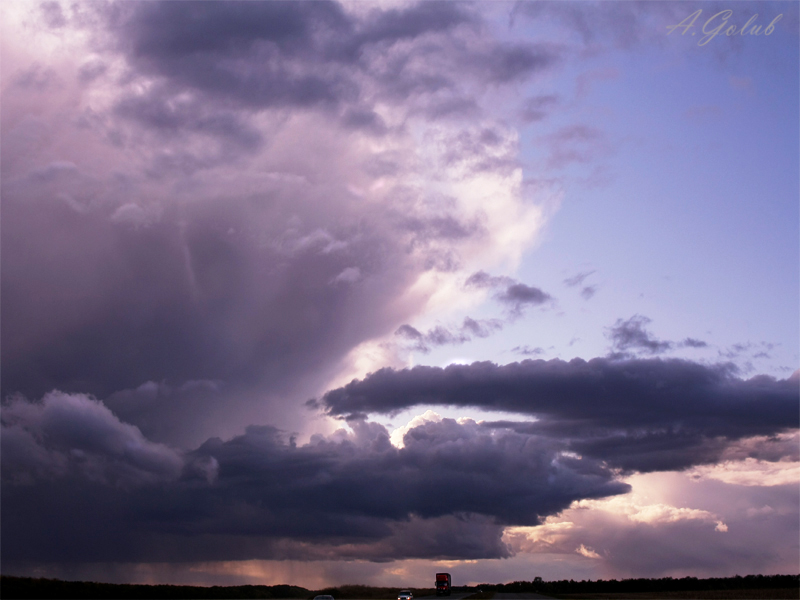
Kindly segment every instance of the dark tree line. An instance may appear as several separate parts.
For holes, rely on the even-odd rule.
[[[775,589],[800,588],[800,575],[748,575],[743,577],[738,575],[734,577],[699,579],[695,577],[646,579],[642,578],[637,579],[584,581],[565,580],[555,581],[544,581],[538,577],[531,581],[517,581],[505,584],[482,584],[478,586],[483,590],[489,590],[501,593],[514,593],[533,592],[546,594],[616,593],[720,590],[747,589]]]
[[[0,580],[0,597],[7,599],[23,598],[40,599],[60,598],[67,599],[98,599],[102,598],[127,599],[143,599],[147,598],[170,599],[228,599],[232,598],[251,599],[307,599],[312,592],[302,587],[286,585],[265,586],[257,585],[203,587],[179,585],[144,585],[65,581],[54,579],[38,579],[22,577],[2,576]]]
[[[257,585],[200,587],[196,586],[114,584],[90,582],[80,582],[7,576],[1,576],[0,581],[0,597],[7,599],[23,598],[38,599],[60,598],[65,599],[95,599],[99,598],[132,599],[158,598],[163,599],[289,599],[305,600],[320,594],[331,594],[336,600],[361,599],[394,599],[398,588],[380,588],[356,585],[336,587],[315,591],[296,586],[284,585],[267,586]],[[777,589],[800,588],[800,575],[750,575],[743,577],[714,578],[700,579],[693,577],[676,578],[581,581],[568,580],[544,581],[538,577],[531,581],[519,581],[503,584],[481,584],[478,588],[484,592],[509,593],[535,592],[545,594],[616,593],[752,589]],[[432,594],[433,590],[413,589],[415,596]]]

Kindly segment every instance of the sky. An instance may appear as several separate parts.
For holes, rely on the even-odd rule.
[[[797,2],[298,2],[7,2],[0,5],[0,277],[2,574],[129,583],[367,585],[431,587],[435,571],[452,572],[454,585],[530,580],[797,574],[800,557],[800,22]]]

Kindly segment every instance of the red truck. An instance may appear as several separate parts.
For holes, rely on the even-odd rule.
[[[448,573],[437,573],[435,582],[436,592],[436,596],[445,595],[449,596],[451,593],[451,575]]]

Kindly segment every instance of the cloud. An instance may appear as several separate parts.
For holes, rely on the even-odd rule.
[[[493,288],[501,286],[513,285],[515,282],[512,278],[504,276],[492,276],[483,271],[478,271],[469,276],[465,282],[464,287],[468,289],[473,288],[482,289]]]
[[[716,464],[697,466],[687,471],[687,475],[695,480],[711,479],[744,486],[778,486],[800,483],[800,432],[796,431],[789,433],[780,434],[773,436],[757,436],[741,440],[725,449]]]
[[[538,288],[525,285],[521,283],[516,283],[507,287],[504,291],[499,293],[496,297],[499,301],[508,305],[511,307],[512,314],[520,314],[525,306],[538,306],[552,299],[552,297]]]
[[[703,573],[726,577],[732,572],[751,569],[762,570],[771,563],[778,572],[791,568],[797,560],[796,534],[798,499],[795,482],[778,485],[767,489],[709,479],[698,479],[692,471],[686,473],[664,473],[632,476],[624,480],[633,487],[629,493],[604,499],[576,501],[570,508],[548,518],[539,526],[506,528],[503,539],[518,556],[522,554],[572,556],[582,547],[591,550],[605,578],[683,576]]]
[[[695,467],[687,473],[694,478],[709,478],[737,485],[760,486],[797,485],[800,481],[800,462],[796,461],[791,462],[787,461],[771,462],[749,458],[741,462],[726,461],[713,465]]]
[[[535,356],[539,355],[544,354],[545,350],[540,347],[532,348],[526,345],[522,346],[517,346],[512,348],[512,352],[514,352],[524,356]]]
[[[83,395],[72,395],[54,391],[44,396],[39,403],[30,403],[19,397],[13,398],[4,405],[2,410],[3,446],[2,476],[6,484],[32,484],[38,479],[50,480],[65,477],[76,471],[89,480],[124,488],[139,484],[177,479],[184,464],[179,454],[165,446],[147,440],[137,428],[121,421],[99,402]]]
[[[514,551],[527,553],[570,554],[574,552],[587,558],[603,561],[617,574],[631,558],[629,550],[624,550],[625,541],[637,536],[640,542],[650,538],[650,545],[637,546],[639,553],[645,547],[648,553],[662,553],[665,549],[658,540],[675,537],[690,530],[703,539],[714,533],[725,534],[729,529],[718,515],[706,510],[674,506],[658,502],[646,502],[640,493],[633,491],[627,494],[600,500],[578,500],[567,510],[557,516],[548,517],[543,525],[532,527],[510,527],[505,530],[503,539]],[[683,549],[675,549],[673,561],[686,561],[686,554],[694,554]],[[613,528],[614,535],[599,535],[604,529]],[[652,568],[650,572],[658,573],[658,567]]]
[[[581,544],[576,551],[577,553],[588,558],[599,559],[601,556],[591,549],[586,547],[585,545]]]
[[[563,283],[569,287],[581,286],[581,296],[588,301],[590,299],[595,295],[598,285],[591,285],[583,286],[584,280],[596,271],[588,271],[586,272],[582,272],[564,280]]]
[[[429,1],[390,8],[355,3],[149,3],[44,5],[16,51],[2,57],[10,77],[3,91],[2,347],[3,447],[4,561],[184,561],[264,559],[354,560],[503,558],[514,553],[502,536],[507,524],[535,524],[577,501],[625,492],[617,471],[685,468],[731,455],[731,441],[764,434],[747,455],[775,466],[790,450],[770,438],[796,421],[794,392],[778,380],[738,380],[724,368],[677,362],[615,361],[524,363],[522,367],[470,366],[446,374],[443,388],[425,387],[440,372],[413,370],[407,399],[520,412],[540,420],[523,423],[424,420],[404,429],[401,449],[381,425],[351,417],[351,429],[298,444],[315,424],[298,399],[320,396],[332,380],[347,374],[366,346],[387,348],[395,330],[421,349],[488,336],[505,325],[498,319],[472,319],[420,331],[410,325],[468,277],[466,288],[487,290],[513,317],[554,300],[545,290],[486,272],[518,260],[547,217],[539,196],[525,197],[515,119],[539,121],[564,102],[553,94],[521,99],[517,94],[566,55],[564,45],[499,41],[492,19],[479,5]],[[353,416],[384,408],[375,383],[404,378],[403,372],[380,371],[352,385],[357,402],[332,392],[319,402],[333,414]],[[555,162],[581,162],[607,146],[604,133],[581,126],[561,128],[550,141]],[[647,349],[646,323],[629,335],[628,349]],[[605,556],[595,540],[570,547]],[[39,24],[46,28],[47,45],[36,44]],[[514,370],[531,371],[516,382]]]
[[[560,100],[557,95],[549,94],[551,95],[542,95],[529,98],[525,103],[521,113],[521,118],[526,122],[531,122],[543,120],[548,115],[547,111],[552,107],[558,105]]]
[[[659,354],[670,350],[673,346],[672,342],[656,339],[645,328],[652,320],[640,315],[635,315],[626,321],[618,319],[614,326],[610,328],[609,335],[615,352],[620,353],[630,350],[641,350],[651,354]]]
[[[516,103],[516,83],[556,64],[558,50],[536,44],[508,44],[495,37],[477,6],[448,3],[422,3],[389,8],[322,3],[155,3],[112,5],[46,5],[40,26],[54,45],[67,36],[77,50],[63,53],[56,69],[21,52],[12,66],[31,86],[6,85],[3,177],[3,393],[40,397],[52,389],[93,395],[123,411],[132,423],[161,441],[188,448],[213,435],[231,436],[252,422],[270,422],[293,430],[305,427],[306,415],[294,400],[317,394],[344,370],[363,345],[381,342],[425,311],[427,297],[480,267],[488,268],[518,254],[531,243],[545,217],[541,209],[521,196],[518,134],[494,101],[501,95]],[[472,319],[428,333],[428,346],[487,336],[501,327],[500,321]],[[159,382],[160,402],[143,401],[148,410],[131,408],[145,382]],[[51,71],[58,73],[64,94],[39,94]],[[179,391],[189,381],[221,381],[219,389]],[[536,303],[535,289],[519,288],[513,306]],[[474,127],[463,121],[464,112],[442,111],[444,106],[469,108]],[[67,158],[56,148],[71,148]]]
[[[356,267],[347,267],[330,282],[334,284],[343,283],[354,283],[360,279],[361,277],[360,269]]]
[[[498,301],[507,306],[512,318],[520,317],[527,306],[538,306],[553,300],[552,296],[538,288],[526,285],[506,276],[492,276],[483,271],[478,271],[468,277],[464,285],[465,289],[497,289],[493,297]]]
[[[573,287],[582,285],[586,278],[593,274],[596,271],[586,271],[577,274],[564,280],[563,283],[569,287]]]
[[[396,330],[395,335],[412,342],[411,349],[425,353],[430,352],[431,347],[447,345],[458,345],[471,341],[473,337],[482,338],[488,337],[493,333],[502,329],[504,323],[498,319],[473,319],[466,316],[460,328],[454,330],[438,325],[424,333],[407,324],[402,325]]]
[[[737,379],[726,366],[707,366],[683,360],[636,359],[623,361],[598,358],[590,361],[532,360],[500,366],[487,362],[441,368],[421,366],[402,370],[382,369],[361,380],[326,393],[321,399],[308,404],[324,408],[330,415],[389,413],[418,405],[435,405],[478,408],[536,416],[535,423],[495,422],[483,426],[531,433],[565,441],[570,452],[596,458],[622,470],[643,472],[686,468],[694,465],[714,463],[731,443],[746,437],[777,434],[798,427],[798,391],[794,382],[761,376],[748,380]],[[785,447],[776,454],[785,456]],[[778,460],[773,452],[768,460]]]
[[[315,435],[305,446],[271,426],[253,426],[231,440],[209,439],[196,449],[180,454],[146,440],[136,428],[121,422],[96,400],[53,392],[39,404],[19,399],[3,415],[3,507],[16,517],[4,536],[4,560],[19,561],[35,555],[44,560],[182,561],[290,558],[305,560],[339,557],[378,560],[409,557],[471,559],[509,556],[509,551],[501,541],[503,524],[532,525],[582,499],[603,497],[628,491],[600,461],[564,453],[562,445],[532,434],[486,428],[469,419],[420,419],[406,428],[402,448],[394,447],[384,426],[362,420],[351,421],[352,432],[341,430],[329,436]],[[19,450],[18,432],[29,433],[28,444],[61,458],[47,458],[50,470],[29,468],[35,453]]]
[[[721,522],[719,516],[705,510],[677,507],[661,503],[641,505],[634,499],[628,496],[620,496],[605,501],[582,500],[575,503],[574,508],[583,509],[601,510],[625,516],[629,520],[636,523],[657,524],[672,523],[687,520],[699,520],[714,523],[718,531],[725,531],[726,527],[720,527]]]
[[[436,105],[458,102],[466,88],[478,83],[497,85],[510,83],[552,66],[558,57],[550,47],[534,44],[505,44],[482,35],[483,17],[471,6],[442,2],[423,2],[396,8],[357,10],[332,2],[293,5],[238,3],[217,6],[191,2],[174,6],[169,3],[130,5],[112,10],[99,9],[114,36],[106,43],[122,55],[134,71],[158,82],[144,93],[131,94],[119,105],[122,115],[157,128],[170,119],[179,98],[192,112],[211,105],[209,116],[222,105],[245,110],[286,109],[320,110],[341,120],[344,126],[379,135],[388,132],[387,124],[375,110],[377,102],[416,105],[432,115]],[[181,127],[195,127],[204,119],[180,118]],[[460,81],[451,77],[454,71],[461,75]],[[154,122],[152,115],[163,115]]]

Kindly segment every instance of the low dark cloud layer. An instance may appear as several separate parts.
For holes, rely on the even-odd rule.
[[[568,448],[578,454],[606,461],[610,465],[628,471],[651,471],[679,469],[715,461],[730,442],[754,435],[771,435],[798,427],[800,416],[797,377],[780,381],[763,375],[749,380],[737,379],[728,365],[708,366],[682,360],[615,360],[599,358],[590,361],[530,360],[501,366],[487,362],[443,368],[422,366],[404,370],[383,369],[363,379],[331,391],[309,405],[322,407],[331,415],[390,413],[417,405],[443,405],[513,412],[538,417],[538,422],[525,424],[505,423],[486,424],[568,441]]]
[[[605,497],[629,490],[601,461],[562,453],[566,445],[530,433],[482,427],[473,421],[426,423],[408,431],[402,450],[391,445],[384,426],[363,421],[352,421],[353,433],[339,432],[329,437],[315,436],[304,446],[270,426],[250,426],[244,434],[225,441],[213,437],[194,451],[180,454],[145,439],[137,428],[120,422],[103,404],[84,396],[53,393],[37,404],[17,398],[3,410],[3,506],[16,517],[4,527],[3,560],[94,561],[185,561],[267,558],[362,558],[380,560],[403,558],[499,558],[510,553],[500,540],[504,524],[534,525],[579,499]]]

